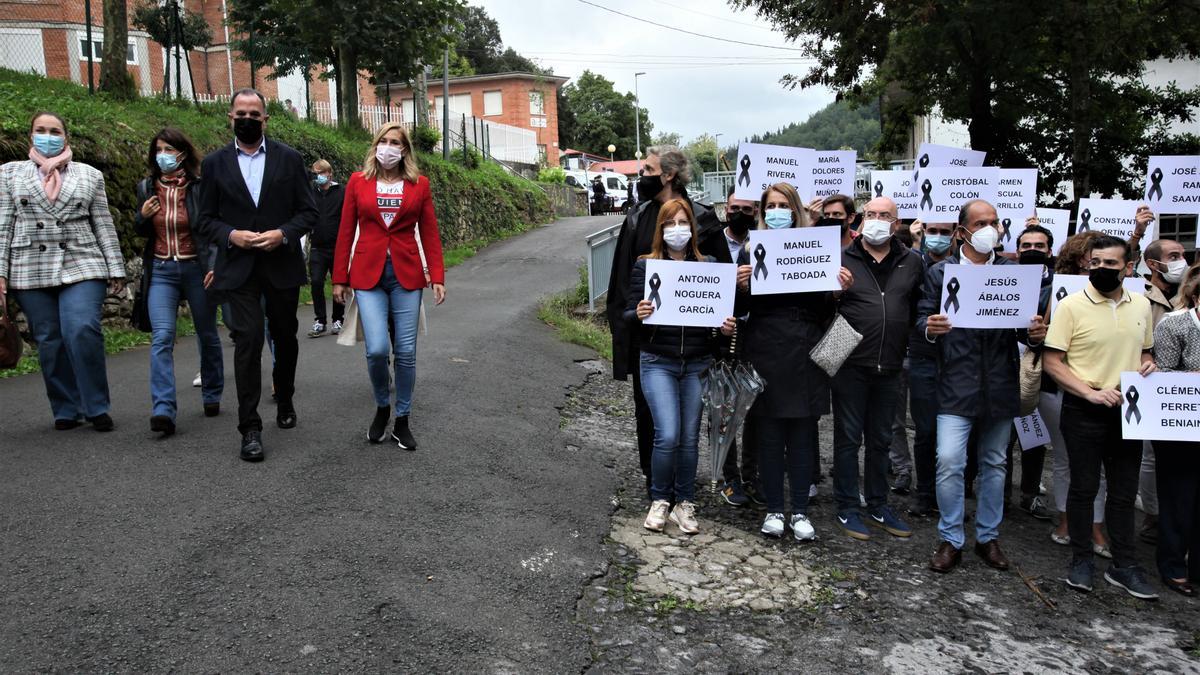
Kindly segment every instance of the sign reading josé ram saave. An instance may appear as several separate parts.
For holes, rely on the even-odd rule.
[[[655,305],[655,311],[643,322],[649,325],[688,326],[697,327],[720,327],[728,317],[733,316],[737,265],[726,263],[710,263],[647,259],[646,264],[646,278],[643,297]]]

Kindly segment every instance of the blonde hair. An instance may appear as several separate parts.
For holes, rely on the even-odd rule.
[[[320,173],[326,171],[332,172],[332,166],[326,159],[317,159],[311,167],[314,173]]]
[[[666,222],[673,219],[681,212],[685,215],[691,227],[692,235],[688,245],[691,253],[698,260],[704,260],[698,246],[698,236],[696,223],[692,209],[687,201],[678,197],[667,201],[661,206],[657,217],[651,252],[639,258],[646,259],[666,259],[666,248],[664,240],[664,226]]]
[[[793,227],[807,227],[811,224],[809,220],[807,209],[802,206],[799,194],[795,187],[789,183],[781,182],[769,186],[763,193],[760,199],[760,205],[757,229],[766,229],[765,214],[768,195],[773,191],[781,193],[786,199],[793,214]]]
[[[375,155],[377,147],[383,137],[395,129],[400,131],[403,156],[399,165],[402,179],[415,183],[421,175],[414,154],[411,139],[405,128],[398,122],[388,122],[381,126],[375,133],[370,147],[364,160],[362,173],[363,177],[370,180],[376,178],[379,169]]]

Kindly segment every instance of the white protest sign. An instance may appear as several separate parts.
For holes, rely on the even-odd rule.
[[[913,175],[914,183],[918,183],[924,169],[934,167],[958,167],[962,168],[982,166],[986,156],[985,152],[962,148],[926,143],[922,143],[919,147],[915,162],[916,166]]]
[[[1069,237],[1070,211],[1066,209],[1040,208],[1036,208],[1036,214],[1040,225],[1050,230],[1053,236],[1053,254],[1057,255],[1062,246]]]
[[[1200,441],[1200,373],[1172,372],[1152,373],[1144,378],[1136,372],[1122,372],[1121,377],[1122,439],[1182,441],[1195,442]]]
[[[1039,411],[1035,410],[1031,415],[1014,418],[1014,424],[1022,450],[1027,451],[1052,443],[1049,430],[1041,416]]]
[[[840,290],[838,276],[841,265],[841,230],[835,226],[791,228],[775,230],[753,230],[749,231],[752,273],[751,278],[751,293],[755,295]]]
[[[1024,224],[1027,219],[1035,214],[1037,195],[1038,171],[1034,169],[998,169],[999,176],[996,188],[996,199],[993,203],[1001,223],[1001,242],[1005,252],[1017,252],[1016,240],[1024,230]]]
[[[1051,317],[1057,305],[1066,297],[1082,290],[1088,286],[1089,275],[1078,275],[1056,274],[1053,279],[1050,302],[1048,310]],[[1123,279],[1123,287],[1130,293],[1144,294],[1146,289],[1144,279],[1134,276]]]
[[[806,198],[808,200],[818,197],[823,198],[836,194],[854,196],[855,185],[857,150],[838,151],[814,151],[812,156],[811,175],[811,186]]]
[[[996,188],[999,176],[999,170],[993,167],[976,167],[972,168],[950,167],[937,167],[923,170],[917,187],[919,196],[917,217],[928,223],[956,223],[960,207],[970,199],[982,199],[995,204]]]
[[[1145,194],[1146,202],[1155,214],[1200,214],[1200,154],[1189,156],[1150,156],[1148,161]]]
[[[1076,233],[1093,230],[1128,240],[1132,234],[1135,226],[1136,209],[1142,204],[1137,200],[1097,199],[1084,198],[1079,201],[1079,207],[1076,224]],[[1142,241],[1149,242],[1154,240],[1156,223],[1152,220],[1146,228]]]
[[[952,329],[965,328],[991,329],[1006,328],[1027,328],[1033,317],[1037,315],[1042,274],[1042,267],[1037,265],[986,265],[954,264],[945,266],[941,298],[940,313],[948,316]]]
[[[898,210],[897,217],[904,219],[917,219],[918,193],[913,184],[913,172],[906,170],[871,170],[871,193],[873,197],[888,197],[896,202]]]
[[[770,185],[783,182],[793,185],[803,197],[811,191],[813,149],[751,143],[740,143],[738,149],[738,157],[735,169],[735,198],[759,201],[763,193]]]
[[[643,297],[655,304],[655,311],[643,322],[650,325],[709,327],[720,327],[728,317],[733,316],[737,266],[733,264],[646,259],[646,278]]]

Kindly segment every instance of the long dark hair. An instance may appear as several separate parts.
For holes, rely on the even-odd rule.
[[[150,141],[148,150],[147,163],[151,179],[156,181],[161,177],[162,173],[158,165],[156,157],[158,153],[157,143],[160,139],[185,155],[182,164],[185,175],[191,180],[199,178],[201,157],[188,137],[180,130],[170,127],[166,127],[159,131]]]

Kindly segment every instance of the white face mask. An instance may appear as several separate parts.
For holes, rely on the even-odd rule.
[[[999,232],[994,226],[985,226],[976,231],[971,237],[971,245],[979,254],[987,254],[992,252],[995,248],[999,240]]]
[[[381,144],[376,147],[376,158],[380,165],[388,169],[394,168],[401,160],[403,156],[403,152],[400,147],[389,145]]]
[[[691,230],[690,226],[678,225],[664,228],[663,238],[667,246],[673,251],[681,251],[687,246],[691,239]]]
[[[1182,280],[1184,275],[1188,268],[1188,263],[1184,260],[1170,261],[1165,263],[1161,262],[1158,263],[1161,276],[1168,283],[1173,284],[1177,284]],[[1166,269],[1161,268],[1165,265]]]
[[[862,235],[869,244],[877,246],[887,243],[892,236],[891,229],[892,225],[890,222],[882,220],[865,220],[862,225]]]

